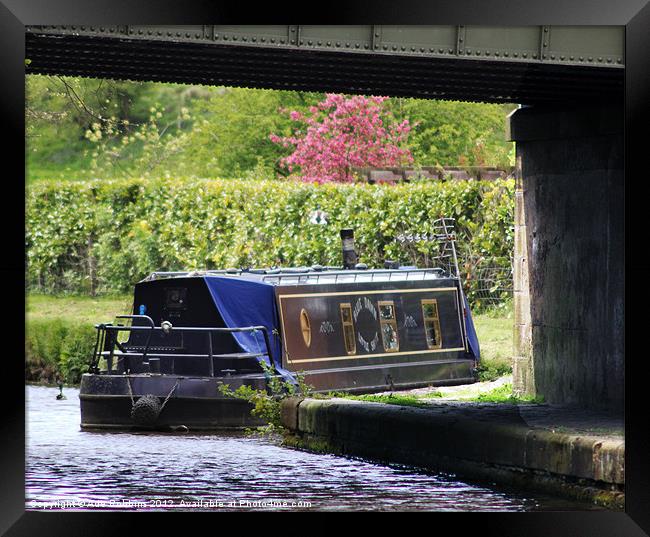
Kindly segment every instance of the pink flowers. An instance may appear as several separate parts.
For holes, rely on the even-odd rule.
[[[399,166],[413,162],[411,152],[405,147],[411,128],[408,120],[398,123],[382,106],[387,97],[375,97],[355,96],[348,98],[339,94],[327,94],[325,100],[310,108],[307,114],[291,110],[290,119],[301,123],[303,128],[292,136],[282,137],[273,134],[269,136],[270,140],[285,147],[294,146],[294,152],[280,161],[295,176],[304,182],[353,182],[355,177],[351,174],[351,167],[382,167]]]

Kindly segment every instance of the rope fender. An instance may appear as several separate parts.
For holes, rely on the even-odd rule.
[[[161,404],[159,396],[151,394],[144,395],[135,401],[133,396],[129,379],[127,378],[128,385],[132,403],[131,414],[131,419],[136,425],[143,426],[152,426],[155,424],[170,398],[177,388],[179,383],[178,380],[174,385],[167,396]]]

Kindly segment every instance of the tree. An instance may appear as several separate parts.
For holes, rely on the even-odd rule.
[[[421,166],[514,166],[514,143],[506,141],[505,136],[506,115],[517,106],[509,104],[495,104],[408,98],[391,98],[386,104],[397,119],[410,118],[418,123],[409,139],[409,145],[416,163]]]
[[[307,110],[308,106],[324,98],[324,94],[318,93],[240,88],[216,88],[209,99],[198,101],[189,108],[195,120],[191,135],[191,142],[185,154],[184,168],[201,177],[215,177],[240,178],[249,176],[254,178],[271,177],[282,170],[278,167],[280,159],[288,154],[285,150],[269,140],[269,133],[291,134],[292,120],[285,114],[278,113],[278,109]]]
[[[351,179],[349,168],[358,165],[355,158],[367,166],[412,163],[416,166],[486,165],[501,166],[514,164],[514,144],[504,140],[505,117],[514,105],[457,102],[402,98],[328,97],[322,93],[200,86],[29,75],[26,79],[26,100],[27,170],[29,179],[78,179],[90,177],[165,176],[244,178],[258,179],[290,174],[327,180]],[[330,177],[322,169],[308,175],[309,167],[298,163],[297,147],[289,140],[308,137],[310,119],[325,127],[326,132],[318,134],[322,140],[338,126],[351,126],[352,121],[342,113],[332,99],[345,103],[357,103],[360,107],[350,111],[360,123],[344,133],[350,140],[337,157],[338,163],[325,160],[322,164],[340,170]],[[362,126],[377,115],[387,133],[385,139],[405,152],[402,157],[381,159],[362,150],[370,136],[361,132]],[[399,141],[390,140],[391,126],[409,126]],[[312,147],[313,157],[305,157],[319,164],[323,157]],[[270,132],[277,136],[275,144],[269,136]],[[322,107],[329,98],[331,108]],[[291,156],[296,162],[286,161]]]
[[[156,108],[155,121],[160,127],[160,145],[169,143],[171,139],[183,137],[191,125],[190,121],[181,121],[190,103],[198,98],[205,98],[210,95],[196,95],[200,87],[153,83],[56,76],[28,75],[26,79],[26,131],[27,169],[29,179],[46,178],[86,178],[94,160],[100,167],[93,170],[93,175],[109,176],[138,175],[141,170],[136,168],[144,162],[146,171],[151,165],[144,157],[152,145],[151,140],[138,137],[138,131],[145,131],[151,139],[151,107]],[[126,137],[133,137],[134,143],[123,144]],[[98,159],[98,148],[102,155]]]
[[[294,110],[289,113],[290,118],[299,125],[293,135],[287,136],[270,135],[269,140],[286,148],[294,147],[294,152],[280,161],[292,175],[306,182],[350,182],[355,180],[352,171],[352,167],[385,167],[406,165],[414,160],[406,144],[411,128],[408,118],[398,122],[384,106],[387,97],[344,96],[339,94],[327,94],[326,98],[315,106],[311,106],[306,113]]]

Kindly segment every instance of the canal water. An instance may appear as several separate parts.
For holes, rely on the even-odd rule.
[[[231,434],[96,432],[80,431],[78,389],[64,389],[67,400],[55,400],[59,389],[29,385],[26,389],[27,406],[26,473],[26,508],[30,510],[68,509],[137,510],[395,510],[486,511],[577,510],[594,509],[589,505],[465,483],[449,475],[425,473],[412,468],[382,465],[348,458],[310,453],[281,447],[277,441],[241,433]]]

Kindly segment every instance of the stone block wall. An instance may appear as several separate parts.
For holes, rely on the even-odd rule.
[[[509,117],[510,139],[517,142],[517,153],[521,168],[516,197],[514,384],[518,392],[541,395],[549,402],[621,410],[623,406],[624,340],[624,188],[623,165],[623,108],[610,106],[566,109],[540,108],[520,108]]]

